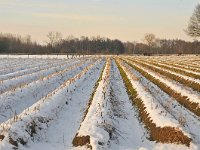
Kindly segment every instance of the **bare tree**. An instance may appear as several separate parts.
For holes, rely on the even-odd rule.
[[[51,51],[54,53],[58,53],[60,51],[59,48],[60,50],[59,46],[62,40],[62,34],[59,32],[52,32],[52,31],[48,33],[47,36],[48,40],[47,45],[50,46]]]
[[[200,36],[200,4],[198,4],[195,9],[191,17],[190,18],[190,19],[187,30],[186,31],[187,34],[192,37],[196,37],[195,38]]]
[[[154,47],[156,43],[156,38],[154,34],[150,33],[146,34],[145,33],[144,41],[150,48]]]
[[[62,38],[62,34],[59,32],[49,32],[47,35],[48,40],[47,44],[51,46],[52,48],[56,48],[54,47],[61,42]]]

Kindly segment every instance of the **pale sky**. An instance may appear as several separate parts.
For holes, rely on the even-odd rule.
[[[142,41],[145,33],[154,33],[159,38],[175,39],[177,38],[187,40],[193,40],[185,34],[184,29],[186,30],[189,19],[192,14],[195,7],[198,4],[199,0],[0,0],[0,32],[7,33],[11,33],[23,35],[31,35],[33,40],[40,42],[46,41],[46,36],[49,31],[57,31],[62,33],[65,38],[68,35],[74,35],[75,37],[84,36],[95,36],[99,35],[113,39],[117,38],[123,41]]]

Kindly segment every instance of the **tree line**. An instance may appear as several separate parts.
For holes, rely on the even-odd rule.
[[[72,36],[68,36],[68,37],[64,39],[62,38],[60,33],[56,32],[49,32],[47,36],[48,39],[45,45],[42,45],[31,41],[31,37],[27,36],[23,37],[10,34],[5,34],[1,33],[0,36],[0,53],[17,53],[38,54],[58,54],[62,53],[79,54],[121,54],[125,53],[125,49],[124,45],[121,41],[116,39],[112,40],[108,38],[103,38],[98,36],[89,38],[90,37],[83,36],[79,38],[74,37]]]
[[[47,37],[47,44],[43,45],[31,41],[31,37],[27,36],[23,37],[10,34],[0,34],[0,54],[15,53],[38,54],[61,54],[59,53],[66,54],[64,53],[73,54],[200,54],[200,42],[198,41],[189,42],[182,40],[178,40],[156,39],[153,34],[149,34],[145,35],[144,43],[132,42],[123,42],[117,39],[112,40],[108,38],[99,37],[99,36],[90,38],[85,36],[78,38],[71,36],[66,37],[68,38],[63,39],[60,33],[56,32],[50,32]]]
[[[147,42],[143,43],[129,42],[124,43],[126,49],[126,53],[131,54],[143,54],[147,55],[156,54],[200,54],[200,42],[196,40],[192,42],[182,40],[178,39],[154,39],[155,42],[152,43],[148,41],[145,40],[143,40]]]
[[[37,54],[98,54],[143,54],[147,55],[156,54],[200,54],[200,42],[197,40],[190,42],[178,39],[162,39],[156,38],[155,34],[149,33],[144,36],[144,43],[132,42],[123,42],[117,39],[112,40],[112,39],[101,37],[100,36],[94,37],[81,36],[79,39],[73,36],[68,36],[67,38],[63,38],[61,33],[57,32],[50,32],[46,35],[47,39],[45,46],[32,41],[30,34],[24,37],[11,34],[6,34],[0,33],[0,54],[7,53],[5,54],[14,53]],[[187,28],[185,31],[187,35],[192,37],[196,39],[200,37],[200,4],[198,4],[195,9],[191,17]]]

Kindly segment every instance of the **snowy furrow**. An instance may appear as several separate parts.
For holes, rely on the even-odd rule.
[[[16,72],[19,71],[20,71],[32,68],[32,67],[44,64],[47,62],[44,60],[37,60],[29,61],[31,60],[27,61],[25,58],[25,60],[21,60],[23,61],[21,65],[16,64],[12,66],[6,67],[3,68],[5,69],[0,70],[0,75],[3,75]],[[51,60],[49,60],[49,63],[51,63]]]
[[[156,65],[157,64],[162,66],[167,67],[173,68],[184,72],[194,74],[196,75],[200,75],[200,70],[196,69],[195,70],[190,68],[191,67],[187,67],[184,65],[177,64],[177,62],[174,62],[174,63],[170,61],[168,62],[164,62],[156,60],[153,60],[149,59],[151,60],[146,59],[146,60],[139,59],[141,62],[141,60],[146,62],[147,63],[152,64],[152,63]]]
[[[6,68],[9,67],[13,66],[14,65],[19,64],[19,66],[21,61],[18,59],[14,59],[2,58],[4,59],[0,58],[1,63],[0,66],[0,70],[3,69],[5,69],[6,66]]]
[[[125,85],[115,62],[112,62],[112,64],[110,84],[113,91],[114,101],[114,108],[115,112],[114,116],[114,120],[116,120],[116,127],[120,133],[118,137],[118,141],[111,141],[111,148],[109,149],[116,150],[121,150],[130,149],[130,150],[134,149],[138,149],[142,147],[147,149],[151,147],[152,150],[153,148],[153,143],[146,139],[145,133],[146,134],[147,134],[145,129],[144,128],[141,123],[139,123],[137,111],[135,107],[133,107],[132,103],[129,98],[128,94],[127,94]]]
[[[54,90],[59,87],[62,83],[71,78],[76,74],[82,71],[82,69],[90,64],[94,63],[94,61],[88,61],[81,65],[79,64],[73,66],[69,68],[60,74],[58,74],[52,77],[47,78],[43,80],[39,80],[28,85],[20,89],[20,88],[15,91],[11,91],[7,93],[0,95],[0,123],[1,123],[7,120],[15,115],[20,113],[26,108],[30,106],[34,103],[36,102],[43,97],[46,97],[48,93],[52,92]]]
[[[169,63],[164,63],[170,66],[174,66],[178,68],[183,69],[186,71],[193,71],[191,72],[195,74],[196,73],[200,74],[200,69],[186,65],[187,64],[181,64],[175,63],[169,62],[171,63],[167,62]]]
[[[138,97],[140,97],[144,103],[146,108],[146,110],[149,114],[149,116],[156,125],[160,127],[170,126],[172,127],[179,128],[179,123],[172,115],[167,112],[163,106],[159,103],[157,101],[154,95],[151,94],[147,89],[147,87],[145,87],[141,84],[140,80],[135,77],[131,72],[131,69],[126,67],[128,66],[124,65],[124,64],[125,63],[121,63],[121,65],[124,70],[127,74],[127,75],[133,86],[136,90],[138,95]],[[180,129],[182,130],[181,127]]]
[[[29,63],[34,61],[36,59],[22,59],[12,58],[14,59],[8,58],[0,58],[0,60],[2,60],[3,61],[1,65],[0,66],[0,70],[2,69],[6,69],[4,68],[7,67],[5,68],[10,67],[12,68],[18,66],[19,67],[24,65],[24,62]],[[41,59],[40,61],[42,61]]]
[[[180,105],[177,101],[161,90],[158,86],[154,84],[150,81],[144,77],[138,72],[126,64],[125,65],[126,67],[130,69],[131,73],[134,74],[135,77],[139,79],[141,84],[153,95],[154,95],[155,99],[177,120],[179,121],[180,126],[182,126],[191,136],[193,140],[194,143],[195,141],[195,144],[200,144],[200,130],[198,130],[200,127],[200,117],[197,116],[192,113],[185,108]],[[148,73],[152,75],[150,70],[145,69]],[[140,67],[141,69],[143,68],[141,67]]]
[[[168,62],[175,64],[179,64],[181,66],[187,66],[198,69],[199,68],[200,68],[199,64],[196,64],[195,61],[194,63],[195,59],[193,60],[193,57],[185,58],[184,60],[181,56],[180,58],[176,56],[177,57],[172,57],[172,59],[167,58],[162,56],[163,57],[158,57],[154,56],[149,58],[147,57],[139,59],[141,58],[139,57],[140,58],[136,57],[138,58],[135,57],[135,59],[144,60],[155,61],[155,62],[166,63],[170,63]]]
[[[73,87],[74,82],[78,80],[82,80],[82,79],[90,69],[94,67],[98,63],[92,63],[70,79],[69,79],[64,82],[56,89],[51,93],[48,94],[48,96],[41,99],[36,103],[22,112],[22,113],[9,120],[2,125],[1,126],[0,131],[1,129],[1,135],[4,135],[3,141],[0,144],[0,148],[6,149],[10,149],[11,147],[15,147],[22,146],[31,140],[32,140],[39,138],[40,140],[41,136],[40,133],[48,128],[50,123],[57,118],[58,118],[58,114],[63,110],[66,105],[68,101],[66,97],[67,93],[70,92],[69,89],[71,88],[75,91],[76,88]],[[11,138],[14,142],[11,142]],[[35,129],[33,132],[33,128]]]
[[[68,91],[65,89],[62,95],[58,97],[58,100],[64,99],[67,103],[68,104],[64,104],[64,107],[60,113],[59,113],[57,118],[51,123],[49,127],[44,133],[45,134],[41,134],[42,139],[38,142],[31,142],[29,147],[24,149],[28,150],[43,149],[53,150],[57,149],[62,150],[70,150],[74,149],[72,145],[72,141],[79,127],[83,117],[84,117],[84,111],[86,110],[88,101],[96,83],[102,71],[105,62],[104,60],[91,69],[86,73],[85,77],[80,79],[70,86],[68,87]]]
[[[200,61],[200,57],[190,55],[176,56],[176,55],[164,56],[91,56],[43,55],[4,55],[0,55],[0,92],[0,149],[7,150],[15,149],[24,150],[34,150],[38,149],[47,150],[85,150],[89,149],[98,150],[143,150],[152,149],[159,150],[163,149],[167,150],[171,149],[176,150],[198,150],[200,147],[200,123],[199,110],[196,106],[200,105],[200,94],[198,85],[199,83],[193,80],[196,77],[189,79],[188,74],[181,76],[181,72],[177,73],[173,70],[178,69],[192,74],[197,72]],[[156,69],[156,63],[172,68],[171,73],[161,66]],[[147,63],[155,63],[155,66]]]
[[[200,72],[200,66],[199,65],[197,66],[186,63],[179,63],[173,62],[177,64],[176,65],[180,66],[184,66],[187,70],[187,68],[190,69],[197,70],[195,71]]]
[[[46,56],[47,57],[46,60],[44,56],[44,59],[43,57],[39,58],[40,57],[32,58],[20,58],[22,59],[16,58],[11,58],[7,59],[10,60],[10,61],[8,61],[9,64],[5,64],[2,69],[1,71],[0,69],[0,75],[3,75],[11,73],[12,74],[13,72],[22,71],[24,70],[33,68],[38,66],[42,66],[46,64],[53,64],[57,62],[61,62],[65,60],[70,60],[71,58],[72,57],[67,58],[67,57],[65,58],[64,56],[64,60],[61,56],[61,59],[55,58],[57,57],[53,58],[47,58],[50,56]],[[16,62],[10,64],[10,62],[11,61],[12,62],[13,59],[16,59]],[[74,57],[74,59],[76,58],[80,58],[79,59],[82,57]],[[87,58],[86,56],[85,58]]]
[[[110,145],[110,140],[114,135],[112,134],[115,126],[113,121],[111,117],[113,116],[113,112],[111,110],[111,104],[109,103],[110,95],[110,88],[109,84],[110,80],[110,60],[107,60],[107,62],[100,81],[92,100],[92,102],[84,119],[80,127],[74,140],[73,139],[73,143],[76,143],[77,139],[79,139],[79,137],[88,137],[89,135],[89,142],[82,144],[86,146],[92,147],[92,149],[105,149],[103,150],[109,149]]]
[[[31,74],[37,72],[50,68],[55,67],[60,65],[64,65],[66,63],[70,61],[70,60],[65,61],[61,60],[59,61],[52,61],[51,63],[49,62],[38,64],[36,64],[30,68],[22,70],[21,70],[14,72],[6,74],[0,75],[0,81],[2,82],[4,80],[13,79],[11,78],[19,77],[25,75]]]
[[[64,72],[68,67],[75,65],[73,64],[84,62],[82,61],[76,61],[76,60],[72,62],[69,61],[67,64],[67,62],[62,65],[62,64],[57,66],[49,67],[43,70],[36,72],[35,72],[28,74],[22,76],[16,77],[15,78],[1,81],[0,86],[0,92],[1,94],[11,90],[15,90],[16,88],[20,88],[24,86],[24,85],[28,86],[27,85],[35,81],[39,80],[48,76],[53,76],[51,75],[60,73]]]
[[[179,71],[179,70],[183,72],[182,73],[184,76],[184,72],[193,74],[198,75],[200,75],[200,73],[189,70],[182,68],[167,64],[156,62],[154,60],[153,64],[151,60],[151,62],[149,61],[145,61],[146,63],[156,65],[158,64],[159,65],[162,67],[163,66],[164,67],[168,67],[165,69],[172,71],[170,69],[166,69],[168,68],[172,68],[175,69]]]
[[[127,58],[131,58],[135,59],[144,60],[154,61],[167,63],[168,62],[175,63],[175,64],[179,63],[183,65],[190,65],[194,64],[196,66],[200,65],[198,64],[194,61],[200,60],[200,58],[195,56],[187,56],[183,57],[175,56],[169,55],[171,56],[149,56],[151,57],[147,56],[131,56],[133,57],[128,56]]]
[[[127,93],[128,93],[133,104],[137,109],[139,114],[139,118],[142,123],[143,123],[149,134],[149,139],[160,143],[166,143],[183,144],[189,147],[190,145],[191,147],[191,138],[189,138],[185,133],[184,135],[183,131],[178,128],[173,127],[169,126],[161,127],[154,123],[153,121],[154,119],[150,117],[149,113],[146,108],[146,106],[143,101],[138,95],[139,95],[138,92],[132,84],[131,81],[127,75],[126,70],[123,69],[120,64],[120,60],[118,58],[117,60],[117,64],[127,89]],[[138,81],[138,79],[133,75],[132,74],[131,78]],[[130,66],[137,70],[141,70],[132,66],[132,65]],[[157,109],[158,105],[154,108]],[[145,77],[146,77],[146,75],[142,73]],[[160,115],[162,115],[163,112],[162,111]]]
[[[142,147],[149,147],[152,143],[145,139],[145,132],[138,120],[134,111],[131,103],[127,94],[121,77],[116,65],[114,61],[112,61],[111,64],[110,77],[106,80],[110,80],[107,88],[100,83],[95,93],[94,98],[90,107],[89,111],[76,136],[79,137],[89,135],[90,137],[90,144],[93,149],[103,150],[108,149],[118,150],[125,149],[136,149]],[[106,99],[102,98],[103,97],[100,91],[106,89],[106,92],[110,95],[105,94]],[[77,147],[74,149],[87,149],[87,147]],[[104,79],[104,73],[103,75],[103,81]],[[98,88],[102,86],[104,88]]]
[[[7,54],[9,55],[0,55],[0,58],[4,58],[15,59],[64,59],[73,58],[86,57],[82,55],[47,55],[49,54],[45,55],[11,55]],[[86,56],[90,56],[91,55],[86,55]]]
[[[196,91],[195,92],[192,88],[186,87],[183,85],[175,81],[170,79],[165,76],[151,70],[140,65],[133,62],[130,62],[133,64],[143,70],[147,72],[151,75],[165,84],[172,89],[178,93],[182,93],[180,94],[189,98],[189,101],[196,103],[198,103],[200,108],[200,93]]]
[[[169,73],[177,76],[189,81],[194,82],[198,84],[200,84],[200,80],[198,79],[192,78],[188,76],[177,73],[176,72],[165,69],[151,64],[151,65],[145,62],[141,62],[144,64],[148,66],[150,66],[161,70]]]

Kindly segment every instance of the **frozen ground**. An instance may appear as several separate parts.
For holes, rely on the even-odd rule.
[[[5,150],[15,149],[24,150],[86,150],[92,148],[94,150],[149,150],[153,149],[158,150],[196,150],[200,149],[200,117],[195,115],[177,102],[174,98],[164,92],[156,85],[144,77],[125,62],[121,60],[120,66],[122,67],[135,90],[144,103],[147,111],[155,124],[160,127],[170,126],[180,130],[186,135],[192,139],[189,147],[180,144],[172,143],[159,143],[149,140],[148,130],[141,121],[137,108],[133,104],[127,93],[127,91],[115,60],[114,56],[68,56],[47,55],[39,56],[35,55],[31,56],[12,56],[5,55],[0,57],[0,124],[0,149]],[[190,101],[200,103],[199,97],[200,93],[175,81],[169,79],[143,67],[135,63],[139,67],[147,72],[176,91],[189,98]],[[165,60],[180,63],[175,68],[181,67],[180,62],[182,63],[188,60],[186,56],[181,58],[176,56],[169,58],[165,56],[156,56],[152,58],[140,57],[128,57],[131,59],[154,61],[160,63]],[[77,147],[71,143],[75,137],[82,137],[85,136],[90,136],[90,143]],[[190,80],[193,80],[186,75],[182,75],[169,71],[172,73],[183,77]],[[188,59],[200,60],[200,57],[188,56]],[[185,122],[181,124],[179,118],[184,116]],[[195,68],[194,64],[186,64],[191,65]],[[182,69],[188,72],[187,69]]]

